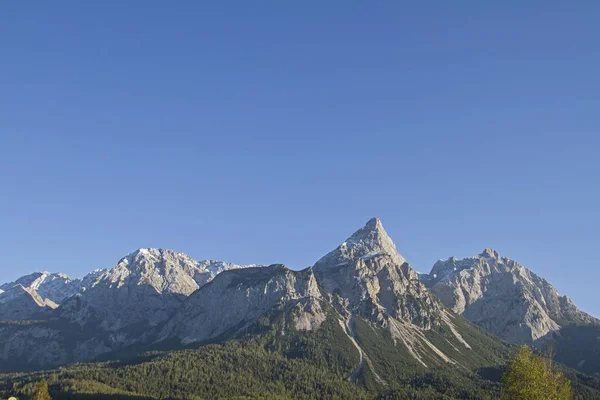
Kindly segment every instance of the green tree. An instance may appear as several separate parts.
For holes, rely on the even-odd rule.
[[[503,388],[503,399],[518,400],[568,400],[572,399],[572,390],[570,382],[562,372],[558,371],[552,362],[551,357],[543,357],[535,354],[528,346],[524,345],[519,350],[514,358],[510,363],[508,369],[504,375],[502,380]]]
[[[51,400],[50,394],[49,394],[47,381],[43,378],[42,380],[38,382],[33,393],[32,400]]]

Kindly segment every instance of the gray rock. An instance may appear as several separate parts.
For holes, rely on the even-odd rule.
[[[169,319],[181,305],[186,297],[211,280],[222,271],[257,266],[253,265],[242,266],[219,261],[196,261],[184,254],[169,250],[149,249],[140,249],[123,258],[111,270],[96,270],[81,279],[71,279],[62,274],[36,273],[18,279],[28,287],[13,283],[3,285],[0,295],[0,320],[17,320],[44,319],[48,323],[33,323],[26,321],[17,324],[9,323],[0,324],[0,362],[16,358],[27,361],[27,366],[46,367],[60,365],[68,362],[89,360],[100,355],[143,341],[147,331]],[[60,307],[49,299],[42,299],[38,291],[61,301]]]
[[[359,309],[361,315],[372,320],[381,320],[385,315],[428,329],[441,323],[440,312],[442,308],[432,297],[418,278],[416,273],[399,253],[391,239],[387,234],[380,220],[374,218],[334,250],[322,258],[313,267],[319,282],[327,292],[342,298],[348,310]]]
[[[292,271],[281,265],[273,265],[268,267],[229,271],[221,273],[212,281],[190,296],[159,334],[159,341],[177,337],[183,344],[208,340],[228,333],[233,334],[247,326],[273,309],[294,309],[296,326],[302,329],[313,329],[318,327],[325,318],[324,313],[318,302],[322,297],[312,270]]]
[[[17,320],[44,317],[49,310],[55,309],[57,305],[49,299],[43,299],[32,289],[24,287],[20,284],[16,284],[0,294],[0,320]]]
[[[567,296],[562,296],[551,284],[513,260],[499,255],[495,250],[487,248],[480,255],[460,260],[454,257],[436,262],[430,273],[421,277],[426,286],[448,307],[494,334],[510,342],[521,344],[541,344],[563,325],[573,323],[596,323],[600,321],[578,309]]]

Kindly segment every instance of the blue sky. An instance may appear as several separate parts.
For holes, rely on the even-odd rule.
[[[60,271],[77,276],[99,267],[112,267],[120,257],[140,247],[172,248],[200,259],[222,259],[239,263],[285,263],[294,269],[309,266],[374,216],[379,216],[402,254],[420,271],[428,271],[438,258],[471,256],[490,246],[541,274],[588,312],[600,316],[598,299],[600,232],[600,126],[599,29],[600,5],[596,2],[446,2],[411,4],[400,2],[244,2],[65,1],[53,3],[2,2],[0,14],[0,282],[37,270]]]

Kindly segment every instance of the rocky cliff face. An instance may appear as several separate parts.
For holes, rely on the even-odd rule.
[[[57,304],[48,299],[41,298],[34,290],[25,287],[19,284],[17,284],[0,293],[0,320],[17,320],[37,318],[44,318],[50,310],[57,308]]]
[[[237,265],[220,261],[197,261],[182,253],[166,250],[149,248],[138,250],[124,257],[113,268],[96,270],[88,274],[82,279],[73,279],[62,273],[39,272],[24,276],[15,281],[0,286],[0,315],[8,313],[7,306],[9,298],[11,292],[27,293],[42,307],[56,308],[59,303],[64,305],[53,315],[83,324],[92,319],[102,321],[103,328],[117,330],[127,325],[145,321],[152,326],[165,319],[174,308],[178,307],[183,299],[211,280],[219,273],[226,270],[257,266],[255,265]],[[28,319],[32,313],[39,311],[30,306],[26,315],[13,308],[11,315],[18,319]]]
[[[374,218],[335,249],[317,262],[313,268],[320,283],[327,292],[340,297],[348,310],[356,310],[361,315],[374,321],[382,321],[388,316],[427,329],[439,324],[441,320],[440,313],[442,308],[430,295],[415,272],[398,252],[393,242],[386,232],[380,220]]]
[[[38,272],[24,276],[13,282],[7,283],[0,286],[0,297],[3,291],[7,291],[13,287],[19,285],[28,290],[34,292],[43,299],[47,299],[53,303],[60,304],[69,297],[86,290],[93,282],[97,276],[103,272],[103,270],[97,270],[87,275],[82,279],[73,278],[61,273]]]
[[[332,305],[348,323],[356,315],[372,322],[374,327],[381,327],[387,330],[394,341],[394,345],[404,347],[417,362],[427,367],[431,362],[454,363],[452,354],[447,354],[434,345],[430,338],[438,339],[439,332],[446,331],[450,334],[441,339],[448,343],[452,342],[453,349],[462,348],[464,352],[472,352],[472,348],[463,337],[453,322],[453,318],[438,300],[434,298],[419,280],[417,274],[400,254],[378,218],[374,218],[335,249],[317,262],[313,267],[317,280],[328,296]]]
[[[298,330],[317,329],[331,311],[344,331],[348,335],[364,357],[368,357],[353,336],[352,322],[357,316],[368,320],[375,328],[387,330],[394,342],[389,345],[403,347],[417,362],[425,366],[432,362],[453,363],[452,355],[445,354],[430,341],[429,337],[438,335],[437,331],[447,330],[450,336],[440,339],[454,346],[453,351],[473,352],[470,345],[465,341],[452,321],[453,317],[444,308],[427,290],[415,273],[398,251],[378,219],[372,219],[343,243],[320,260],[311,268],[301,271],[292,271],[280,265],[263,268],[224,272],[190,296],[158,335],[158,341],[177,339],[182,344],[200,342],[225,336],[229,337],[241,332],[257,320],[273,311],[284,312]]]
[[[192,294],[160,333],[160,339],[178,338],[184,344],[212,339],[228,333],[235,335],[236,331],[242,330],[262,316],[275,309],[291,311],[295,319],[295,326],[299,329],[315,329],[326,318],[319,301],[322,297],[312,270],[293,271],[280,264],[267,267],[225,272],[219,275],[211,282]]]
[[[552,332],[558,331],[562,325],[574,323],[598,323],[599,321],[578,309],[567,296],[562,296],[552,285],[515,261],[505,257],[500,257],[498,253],[492,249],[485,249],[482,253],[476,256],[459,260],[454,257],[436,262],[429,274],[421,277],[426,286],[448,307],[494,334],[510,342],[522,344],[540,343],[551,337]]]
[[[216,261],[197,261],[186,255],[171,250],[153,249],[140,249],[121,259],[117,265],[96,277],[91,285],[82,295],[70,298],[60,309],[60,316],[83,325],[91,320],[98,321],[104,330],[117,331],[130,325],[155,326],[169,318],[182,303],[185,298],[214,278],[220,272],[225,270],[252,267],[257,265],[242,266]]]
[[[140,342],[147,331],[170,318],[181,305],[186,297],[211,280],[222,271],[257,266],[253,265],[242,266],[219,261],[196,261],[184,254],[169,250],[149,249],[140,249],[123,258],[110,270],[97,270],[80,279],[71,279],[62,274],[37,273],[23,277],[16,281],[2,286],[4,292],[0,294],[0,360],[18,359],[26,361],[27,365],[52,366],[67,362],[89,360],[101,354],[117,350],[123,347]],[[2,320],[25,320],[44,319],[45,323],[12,323],[2,323]],[[39,292],[61,301],[60,307],[48,298],[42,298]]]

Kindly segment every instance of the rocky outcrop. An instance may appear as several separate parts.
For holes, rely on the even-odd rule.
[[[102,354],[115,351],[127,346],[143,342],[146,332],[169,319],[183,303],[185,298],[223,271],[258,266],[254,265],[242,266],[219,261],[196,261],[184,254],[169,250],[151,249],[140,249],[123,258],[111,270],[97,270],[80,279],[71,279],[62,274],[35,273],[16,280],[28,286],[13,283],[2,286],[4,292],[0,294],[0,364],[8,360],[26,360],[26,368],[55,366],[68,362],[89,360]],[[43,299],[37,291],[61,300],[60,306],[48,299]],[[26,321],[33,319],[44,321]]]
[[[212,339],[225,334],[234,334],[274,309],[293,311],[296,327],[300,329],[316,329],[325,318],[319,301],[322,297],[312,270],[292,271],[281,265],[273,265],[268,267],[229,271],[220,274],[211,282],[192,294],[160,333],[160,341],[176,337],[184,344]]]
[[[436,262],[429,274],[421,277],[426,286],[449,308],[494,334],[510,342],[521,344],[541,343],[560,329],[561,325],[575,323],[598,323],[599,321],[578,309],[567,296],[562,296],[551,284],[513,260],[501,256],[494,249],[485,249],[480,255],[460,260],[454,257]]]
[[[4,293],[0,293],[0,316],[8,312],[3,304],[8,302],[7,293],[14,287],[22,287],[32,296],[41,298],[42,303],[47,301],[49,305],[63,304],[58,311],[52,315],[56,318],[63,318],[81,325],[99,321],[103,329],[115,331],[127,326],[140,323],[153,326],[167,319],[184,299],[200,287],[213,279],[219,273],[226,270],[257,266],[255,265],[237,265],[220,261],[197,261],[182,253],[162,249],[142,248],[124,257],[111,269],[99,269],[88,274],[82,279],[73,279],[61,273],[39,272],[24,276],[13,282],[0,286]],[[18,319],[28,319],[31,313],[22,314],[13,308],[11,315]]]
[[[355,316],[359,316],[371,322],[373,326],[386,329],[394,342],[389,345],[402,346],[419,363],[426,367],[432,363],[454,364],[453,355],[446,354],[429,339],[435,337],[446,343],[452,343],[453,351],[473,352],[472,348],[462,336],[442,304],[434,298],[420,281],[417,274],[400,254],[378,218],[374,218],[335,249],[318,261],[313,267],[317,280],[333,306],[345,321],[347,325]]]
[[[43,299],[32,289],[24,287],[20,284],[16,284],[0,294],[0,320],[18,320],[36,318],[41,318],[45,317],[48,311],[54,309],[58,306],[49,299]]]
[[[85,292],[66,301],[58,311],[60,317],[82,325],[90,323],[97,324],[105,331],[116,332],[129,327],[130,335],[121,335],[125,344],[135,341],[139,332],[162,323],[174,314],[186,298],[208,282],[212,281],[217,274],[225,270],[252,267],[257,265],[242,266],[216,261],[197,261],[184,254],[170,250],[152,249],[138,250],[121,259],[115,267],[100,274]]]
[[[56,304],[60,304],[69,297],[82,292],[86,290],[103,270],[97,270],[87,275],[82,279],[73,278],[61,273],[39,272],[33,273],[22,277],[13,282],[7,283],[0,286],[0,297],[3,291],[7,291],[12,287],[19,285],[32,292],[36,292],[41,298],[49,300]]]
[[[425,329],[429,329],[441,323],[441,305],[433,299],[425,287],[419,280],[416,273],[399,253],[391,239],[387,234],[380,220],[374,218],[335,249],[317,262],[313,267],[319,282],[327,292],[342,299],[346,308],[358,311],[361,315],[374,321],[383,321],[388,316]]]

